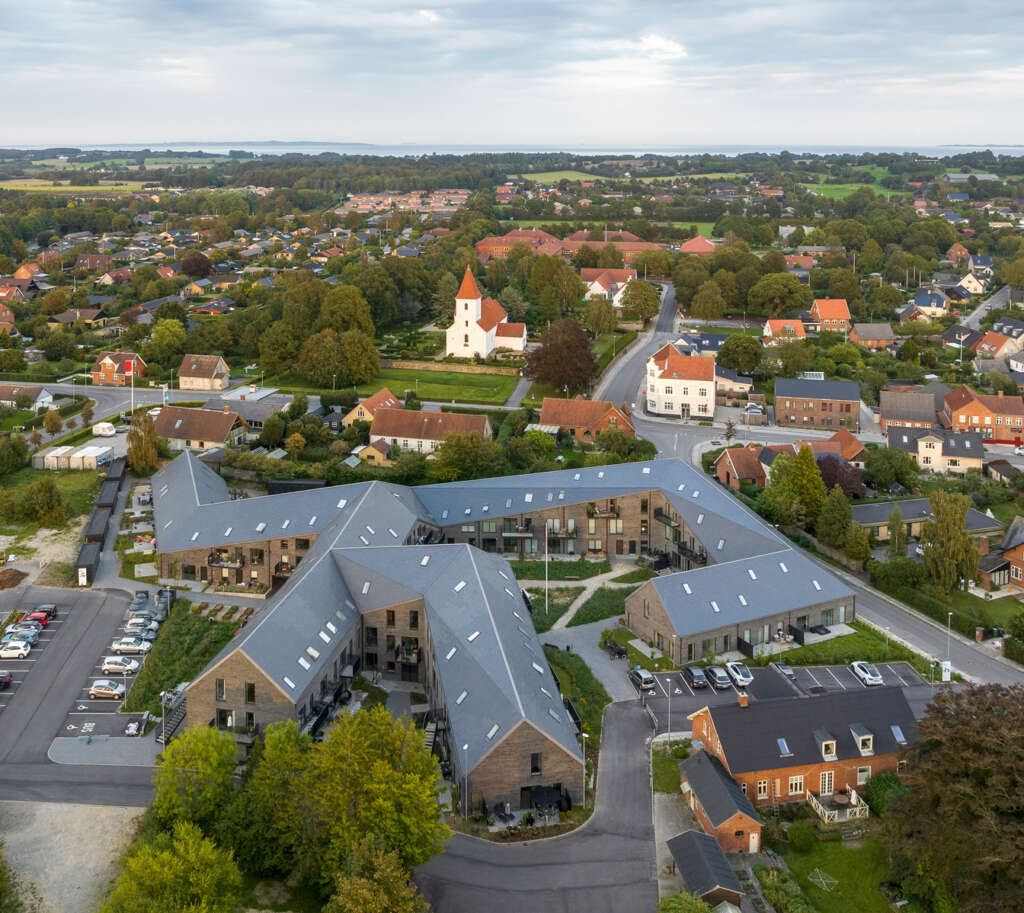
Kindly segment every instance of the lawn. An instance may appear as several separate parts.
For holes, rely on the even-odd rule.
[[[155,715],[160,716],[159,693],[181,682],[191,681],[223,647],[231,638],[236,628],[234,622],[216,621],[194,612],[189,601],[179,599],[174,604],[170,613],[161,628],[121,708],[126,712],[148,710]]]
[[[652,763],[653,787],[655,792],[674,794],[680,793],[681,778],[678,764],[681,760],[668,751],[667,743],[663,744],[652,744],[651,759]]]
[[[603,647],[609,640],[618,643],[627,648],[626,666],[630,668],[641,666],[653,672],[672,670],[679,668],[668,658],[663,656],[656,659],[652,659],[631,645],[630,641],[637,639],[637,635],[629,629],[623,626],[602,630],[601,643]]]
[[[674,221],[671,223],[674,227],[687,229],[696,226],[697,234],[705,237],[709,237],[713,235],[715,222],[699,221]]]
[[[541,183],[557,183],[563,180],[576,181],[604,181],[611,180],[592,174],[574,170],[559,170],[553,171],[530,173],[524,173],[513,176],[518,178]]]
[[[1012,596],[1007,596],[990,600],[982,599],[970,593],[956,590],[952,595],[952,608],[976,619],[979,625],[990,627],[996,626],[1006,628],[1010,620],[1024,609],[1024,603]]]
[[[34,418],[36,414],[31,410],[19,411],[0,419],[0,431],[11,431],[18,426],[22,426],[28,421]]]
[[[584,660],[576,654],[563,651],[551,646],[544,646],[545,654],[558,680],[560,692],[572,702],[581,718],[583,730],[591,735],[590,749],[599,748],[604,708],[611,702],[611,698],[600,683],[594,676]]]
[[[568,626],[576,626],[622,615],[625,611],[624,604],[626,597],[633,593],[637,587],[606,587],[602,586],[593,593],[577,610],[568,623]]]
[[[848,184],[814,184],[802,183],[801,186],[821,196],[839,200],[844,199],[859,189],[867,187],[878,195],[886,197],[898,197],[907,195],[897,192],[888,190],[877,185],[872,185],[852,183]]]
[[[866,836],[861,847],[848,847],[836,842],[816,842],[810,852],[802,854],[790,849],[784,856],[784,860],[807,897],[820,913],[888,913],[892,909],[888,900],[878,888],[885,880],[887,872],[885,847],[877,840]],[[833,890],[825,891],[809,878],[817,868],[838,882]]]
[[[611,571],[611,565],[607,558],[597,561],[590,561],[585,558],[580,558],[574,561],[553,560],[548,562],[547,580],[575,580],[588,578]],[[518,580],[543,581],[545,577],[545,562],[541,560],[522,561],[514,560],[509,563]]]
[[[688,180],[724,180],[728,181],[745,179],[750,177],[750,173],[728,172],[709,172],[711,173],[688,174],[681,174],[664,177],[660,176],[642,177],[637,179],[646,183],[667,181]]]
[[[596,339],[593,348],[597,363],[596,375],[600,376],[614,357],[636,339],[638,333],[632,329],[628,331],[618,331],[613,334],[603,334]]]
[[[3,478],[0,484],[8,493],[14,494],[41,478],[48,477],[54,480],[62,496],[69,507],[72,516],[81,516],[91,511],[99,491],[100,484],[106,472],[91,470],[57,472],[26,467]]]
[[[404,394],[407,389],[416,391],[421,400],[440,402],[465,402],[489,405],[503,405],[512,393],[518,380],[516,376],[489,374],[476,374],[439,371],[418,371],[406,369],[384,368],[374,379],[356,388],[360,397],[368,396],[386,386],[400,398],[404,398]],[[297,375],[282,375],[264,380],[267,386],[276,386],[284,392],[296,392],[319,393],[323,389],[313,385]]]
[[[537,633],[547,632],[557,620],[562,617],[574,600],[584,591],[584,587],[561,587],[548,589],[548,611],[545,613],[545,598],[543,586],[530,588],[534,609],[532,619]]]
[[[634,570],[611,579],[613,583],[642,583],[657,575],[649,567],[639,567]]]

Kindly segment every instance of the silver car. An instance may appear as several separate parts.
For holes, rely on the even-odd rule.
[[[730,678],[722,668],[717,666],[709,666],[704,671],[706,677],[716,689],[723,690],[731,688]]]
[[[138,671],[140,665],[138,660],[128,658],[121,656],[106,656],[101,665],[101,670],[103,674],[131,675]]]
[[[119,700],[123,699],[125,693],[124,684],[111,680],[95,680],[89,688],[89,699],[112,699]]]
[[[130,637],[121,637],[113,642],[110,649],[112,653],[121,654],[136,654],[148,652],[151,648],[152,644],[140,638]]]

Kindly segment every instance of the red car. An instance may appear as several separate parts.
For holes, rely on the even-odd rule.
[[[12,681],[12,677],[10,671],[0,671],[0,689],[4,689],[8,688]]]
[[[22,616],[21,621],[36,621],[44,628],[48,626],[50,619],[50,617],[46,612],[35,611],[34,612],[28,613]]]

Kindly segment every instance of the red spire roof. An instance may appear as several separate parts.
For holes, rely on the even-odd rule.
[[[482,296],[478,288],[473,274],[470,268],[467,266],[462,282],[456,297],[458,299],[480,299]]]

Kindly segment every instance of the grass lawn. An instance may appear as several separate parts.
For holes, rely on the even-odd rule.
[[[646,183],[679,180],[729,180],[744,179],[750,177],[750,173],[730,172],[709,172],[711,173],[683,174],[664,177],[659,176],[643,177],[638,179]]]
[[[80,516],[91,511],[99,491],[100,484],[106,473],[94,470],[68,471],[49,471],[26,467],[5,477],[0,484],[8,493],[15,494],[37,480],[45,477],[52,478],[65,501],[68,505],[72,516]]]
[[[1018,511],[1013,501],[1009,501],[990,506],[993,514],[999,522],[1010,525],[1018,513]]]
[[[626,597],[635,591],[636,587],[619,587],[615,588],[602,586],[593,593],[580,607],[568,622],[568,626],[577,626],[608,618],[615,617],[624,613],[624,604]]]
[[[192,680],[233,636],[236,626],[233,622],[216,621],[193,612],[189,600],[177,600],[153,643],[153,647],[147,655],[123,705],[124,711],[137,711],[148,710],[155,715],[160,716],[159,693],[181,682]]]
[[[34,583],[39,586],[51,586],[68,588],[77,586],[77,571],[73,563],[68,562],[52,561],[44,568]],[[16,549],[8,549],[13,552]]]
[[[637,639],[637,635],[629,629],[623,626],[603,630],[601,640],[602,645],[609,641],[613,641],[626,647],[627,651],[626,664],[628,669],[639,665],[653,672],[674,670],[680,668],[668,658],[663,656],[656,659],[652,659],[631,645],[630,641]]]
[[[803,891],[820,913],[887,913],[892,910],[889,901],[879,890],[879,886],[885,879],[887,870],[885,849],[880,842],[872,838],[864,838],[862,847],[847,847],[837,842],[824,842],[816,841],[811,851],[803,854],[790,850],[784,855],[784,859]],[[827,892],[809,879],[817,868],[839,882],[832,891]]]
[[[368,396],[386,386],[400,398],[404,397],[405,389],[415,390],[421,400],[444,402],[466,402],[490,405],[502,405],[512,393],[518,380],[517,376],[460,373],[443,371],[417,371],[406,369],[384,368],[374,379],[356,388],[360,397]],[[297,375],[284,375],[266,379],[265,384],[276,386],[284,392],[303,392],[320,393],[322,388],[313,385]]]
[[[351,689],[354,691],[363,691],[367,692],[367,696],[363,701],[361,705],[363,709],[370,709],[375,706],[386,704],[388,693],[383,689],[373,684],[363,676],[359,675],[353,679]]]
[[[522,401],[520,406],[527,407],[541,408],[545,397],[564,398],[564,392],[554,388],[547,384],[540,382],[533,382]]]
[[[35,413],[29,409],[24,411],[19,411],[0,419],[0,431],[12,431],[15,427],[24,425],[25,423],[35,417]]]
[[[681,759],[674,756],[667,750],[667,744],[654,744],[652,748],[652,761],[653,787],[655,792],[678,794],[680,790],[681,777],[678,765]]]
[[[593,174],[574,170],[559,170],[553,171],[530,173],[524,173],[514,176],[523,179],[543,183],[556,183],[562,180],[577,181],[606,181],[611,180]]]
[[[549,663],[557,677],[561,693],[571,700],[581,718],[584,731],[590,734],[591,739],[589,747],[594,750],[599,746],[604,708],[611,702],[611,698],[593,674],[583,659],[576,654],[566,652],[550,646],[545,646],[544,651]]]
[[[1024,609],[1024,603],[1012,596],[1008,596],[990,600],[982,599],[970,593],[959,591],[952,593],[952,608],[977,619],[979,624],[989,627],[993,626],[1006,627],[1011,619]]]
[[[594,345],[594,351],[597,363],[596,375],[598,376],[604,371],[615,355],[619,353],[637,337],[637,332],[633,330],[619,331],[613,334],[603,334],[596,339]]]
[[[861,188],[867,187],[878,195],[885,197],[897,197],[906,196],[906,194],[888,190],[877,185],[858,184],[854,183],[846,184],[814,184],[802,183],[801,186],[819,195],[833,199],[844,199]]]
[[[657,575],[650,568],[644,567],[639,567],[634,570],[611,579],[613,583],[641,583]]]
[[[550,588],[548,594],[548,612],[544,611],[545,599],[543,586],[530,588],[533,601],[534,610],[532,618],[537,633],[547,632],[557,620],[562,617],[572,603],[583,591],[585,587],[566,587]]]
[[[552,560],[548,562],[547,579],[552,580],[571,580],[584,579],[608,572],[612,569],[608,558],[597,561],[590,561],[584,558],[573,561]],[[545,577],[545,562],[541,560],[522,561],[514,560],[509,562],[517,580],[543,581]]]

